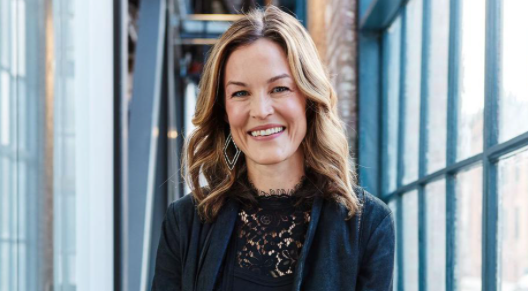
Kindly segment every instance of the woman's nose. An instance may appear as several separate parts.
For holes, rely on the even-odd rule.
[[[273,109],[271,97],[266,93],[262,93],[257,95],[252,98],[251,103],[251,109],[250,113],[251,117],[262,119],[266,118],[267,117],[272,114],[273,114],[274,109]]]

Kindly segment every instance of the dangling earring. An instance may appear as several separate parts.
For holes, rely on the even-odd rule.
[[[241,151],[239,150],[234,141],[231,134],[230,132],[226,140],[224,148],[224,154],[225,160],[228,166],[228,168],[232,171],[239,157]],[[230,142],[232,142],[235,148],[235,154],[232,160],[229,159],[227,152],[228,147]]]

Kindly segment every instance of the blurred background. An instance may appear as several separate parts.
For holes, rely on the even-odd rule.
[[[481,290],[528,291],[528,35],[528,1],[524,0],[55,0],[0,0],[0,291],[148,290],[152,279],[161,221],[169,203],[190,192],[181,179],[180,156],[184,138],[193,128],[191,123],[202,69],[212,44],[241,14],[251,8],[273,4],[296,16],[312,35],[339,96],[338,110],[345,124],[360,184],[390,205],[396,217],[397,244],[394,290]]]

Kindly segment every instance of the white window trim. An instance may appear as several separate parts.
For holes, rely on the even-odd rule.
[[[113,108],[114,104],[113,91],[113,68],[114,64],[113,53],[113,1],[103,0],[93,0],[87,1],[75,0],[74,38],[75,64],[75,97],[76,137],[76,191],[77,195],[76,214],[76,242],[77,254],[76,267],[77,291],[106,290],[114,290],[114,223],[113,219],[114,177],[113,153],[114,125]]]

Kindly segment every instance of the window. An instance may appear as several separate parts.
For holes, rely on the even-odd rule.
[[[380,0],[370,2],[369,9],[361,10],[360,63],[360,125],[371,126],[360,131],[380,132],[380,141],[359,137],[359,150],[360,182],[387,202],[395,214],[397,229],[397,242],[395,290],[528,290],[528,181],[528,105],[528,37],[524,32],[528,26],[528,2],[523,0],[421,0],[399,1]],[[363,163],[361,157],[367,155],[379,155],[376,166]],[[380,112],[379,123],[361,121],[373,119],[367,112]]]
[[[45,44],[36,40],[40,26],[44,21],[44,13],[34,5],[27,5],[26,1],[18,0],[14,1],[0,0],[0,290],[37,290],[51,285],[49,268],[40,262],[53,255],[52,230],[49,218],[51,213],[46,213],[45,209],[51,206],[53,194],[49,190],[49,176],[43,165],[49,156],[49,142],[42,138],[46,131],[45,122],[45,80],[41,73],[45,66],[43,58],[46,54]]]
[[[0,291],[59,290],[108,290],[112,283],[113,258],[108,250],[113,250],[112,217],[112,168],[112,126],[112,93],[112,58],[104,58],[112,54],[112,38],[99,32],[112,26],[112,3],[107,1],[31,0],[0,0]],[[76,13],[82,10],[88,6],[98,13]],[[99,34],[97,44],[86,31]],[[102,27],[93,28],[95,17]],[[96,92],[81,85],[101,90]],[[93,15],[91,23],[86,15]],[[110,45],[102,46],[106,40]],[[93,173],[100,173],[102,179]]]

